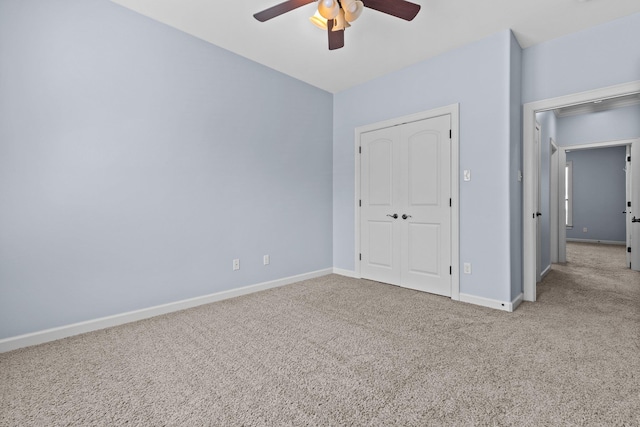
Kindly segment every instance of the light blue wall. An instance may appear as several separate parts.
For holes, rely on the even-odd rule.
[[[640,136],[640,105],[634,105],[601,112],[564,117],[558,118],[558,137],[559,145],[564,146],[568,146],[598,142],[639,138]]]
[[[460,102],[460,175],[465,168],[471,170],[472,180],[465,183],[460,176],[460,261],[473,263],[473,275],[461,275],[461,292],[502,301],[511,301],[511,254],[510,215],[511,143],[510,107],[511,31],[504,31],[480,41],[336,94],[334,98],[334,266],[353,271],[355,250],[354,211],[354,131],[356,127]]]
[[[522,83],[522,49],[512,32],[511,36],[510,67],[510,123],[511,127],[510,142],[510,207],[511,225],[510,229],[511,239],[511,300],[515,299],[523,290],[522,241],[523,196],[522,191],[522,183],[519,179],[519,173],[522,169],[522,105],[521,101]]]
[[[541,145],[540,184],[541,202],[540,211],[543,215],[540,217],[541,237],[541,272],[551,265],[551,225],[550,194],[550,180],[551,152],[550,139],[553,138],[557,145],[558,140],[557,121],[555,114],[548,110],[547,112],[537,113],[535,118],[541,127]]]
[[[523,102],[526,103],[633,81],[640,80],[640,50],[637,45],[640,38],[640,14],[635,14],[614,21],[530,47],[523,50]]]
[[[606,240],[622,242],[626,241],[625,231],[626,227],[624,214],[626,193],[625,188],[625,147],[607,148],[571,151],[567,153],[567,161],[572,161],[573,177],[573,229],[567,229],[567,238],[598,240]],[[589,231],[583,232],[584,226]]]
[[[325,268],[332,266],[332,95],[103,0],[17,1],[0,1],[0,257],[0,338],[31,332]],[[232,273],[232,258],[241,258],[241,270]],[[271,265],[262,266],[262,254],[271,254]]]

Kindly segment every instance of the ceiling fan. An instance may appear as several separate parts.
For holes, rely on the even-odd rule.
[[[261,23],[308,4],[318,1],[318,9],[316,13],[310,20],[319,27],[327,30],[329,51],[344,47],[344,30],[350,26],[349,22],[355,21],[360,15],[365,7],[379,11],[405,20],[410,21],[416,16],[420,9],[420,5],[403,0],[289,0],[252,15]]]

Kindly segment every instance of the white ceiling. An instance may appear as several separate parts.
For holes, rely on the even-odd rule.
[[[283,1],[277,0],[111,0],[126,7],[216,45],[325,90],[334,93],[421,61],[503,30],[511,28],[523,48],[625,16],[640,12],[639,0],[411,0],[423,7],[414,20],[409,22],[366,8],[361,16],[345,33],[345,48],[328,51],[326,33],[311,24],[308,19],[315,12],[316,4],[312,3],[261,24],[253,18],[253,14]]]

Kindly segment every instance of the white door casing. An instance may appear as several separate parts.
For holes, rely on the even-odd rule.
[[[431,248],[420,244],[421,239],[415,239],[401,251],[401,268],[405,271],[404,275],[407,279],[403,286],[439,293],[446,293],[427,289],[423,285],[425,277],[440,275],[442,270],[449,277],[448,292],[452,299],[459,300],[460,285],[459,280],[459,181],[458,177],[459,169],[458,155],[459,151],[459,104],[453,104],[448,106],[364,126],[355,129],[355,144],[356,154],[361,150],[360,143],[366,133],[377,130],[410,124],[405,133],[410,136],[414,122],[447,115],[450,132],[445,132],[450,144],[450,161],[439,162],[439,166],[445,175],[444,181],[449,180],[449,187],[451,203],[446,198],[450,231],[446,240],[449,244],[448,257],[440,257],[439,262],[433,263],[433,259],[425,264],[423,257],[417,256],[412,259],[410,253],[428,252]],[[402,213],[398,207],[398,212],[384,212],[385,218],[394,221],[387,214],[398,214],[395,224],[402,228],[399,236],[408,242],[410,236],[426,235],[433,231],[434,227],[429,218],[423,219],[424,210],[428,210],[428,205],[418,197],[409,200],[410,191],[407,191],[407,201]],[[360,185],[365,172],[361,168],[361,155],[356,155],[355,169],[355,224],[356,228],[355,249],[355,277],[364,277],[363,268],[365,254],[363,250],[367,237],[363,235],[360,204],[364,205],[363,194],[367,184]],[[419,157],[428,156],[434,145],[429,142],[427,135],[418,133],[406,140],[406,151],[413,150],[412,158],[415,165],[420,165]],[[409,189],[412,178],[409,170],[411,166],[410,157],[406,155],[407,173],[399,178],[405,182],[404,186]],[[426,168],[416,168],[415,173],[427,173]],[[403,214],[407,215],[406,219],[402,219]],[[387,259],[394,259],[387,254]],[[415,278],[418,284],[412,283]],[[442,162],[446,168],[442,170]],[[393,283],[393,279],[385,282]],[[446,185],[445,181],[440,183]]]
[[[361,277],[451,297],[451,209],[450,205],[451,123],[450,115],[436,117],[363,133],[361,139]]]
[[[556,169],[558,185],[558,263],[566,263],[566,211],[565,200],[566,196],[565,192],[566,180],[565,170],[567,161],[566,158],[566,152],[564,148],[560,148],[558,153],[558,168]]]
[[[550,184],[549,204],[550,220],[550,231],[551,235],[550,244],[551,248],[550,249],[551,263],[558,263],[558,254],[559,246],[558,233],[560,225],[559,224],[559,195],[560,189],[558,185],[558,174],[559,168],[558,159],[559,155],[557,146],[551,137],[549,143],[550,147],[551,157],[549,180]]]
[[[566,229],[565,220],[566,216],[565,205],[565,185],[566,181],[565,174],[565,168],[567,164],[566,155],[567,151],[575,151],[615,147],[627,147],[627,152],[630,152],[632,145],[636,144],[640,145],[640,138],[636,139],[631,139],[607,141],[567,146],[568,147],[559,147],[559,165],[558,176],[560,192],[559,201],[559,208],[558,210],[560,219],[559,224],[559,262],[562,263],[566,262]],[[631,201],[631,176],[630,172],[631,168],[630,164],[626,165],[626,200]],[[630,247],[630,233],[632,232],[631,223],[630,209],[624,209],[627,213],[626,233],[627,237],[627,247]],[[627,266],[630,262],[630,255],[627,253]],[[624,207],[620,206],[621,213]]]

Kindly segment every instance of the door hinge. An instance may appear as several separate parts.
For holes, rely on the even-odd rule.
[[[450,139],[452,139],[452,130],[450,130]]]
[[[631,156],[629,156],[631,155],[627,156],[627,161],[630,162],[631,160]]]
[[[452,200],[450,197],[449,203],[450,201],[449,206],[452,207]]]
[[[359,201],[359,206],[361,207],[362,206],[361,199]]]
[[[359,153],[360,155],[362,151],[362,147],[360,146],[359,146]]]
[[[631,201],[628,201],[627,203],[627,207],[631,207]]]
[[[452,266],[450,266],[450,275],[452,275]]]
[[[627,250],[628,253],[631,253],[632,252],[631,247],[628,247]]]
[[[359,257],[360,262],[362,260],[362,256],[360,252]]]

